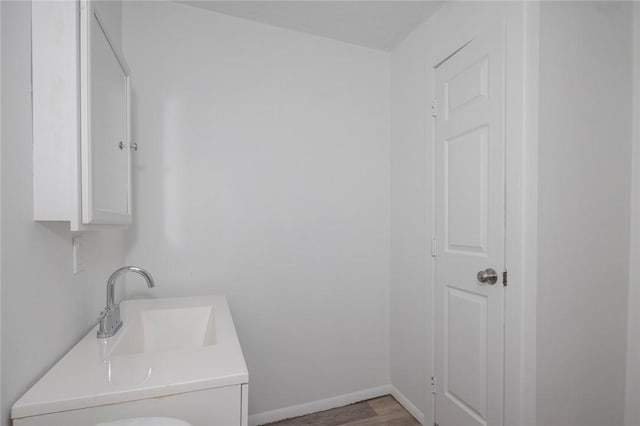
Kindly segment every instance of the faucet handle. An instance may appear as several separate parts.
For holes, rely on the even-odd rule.
[[[110,320],[107,310],[102,310],[99,315],[98,317],[99,327],[99,332],[102,332],[108,328],[109,318]]]
[[[106,309],[101,312],[99,318],[99,325],[97,333],[97,338],[106,338],[114,336],[119,330],[122,326],[122,322],[120,318],[120,311],[119,306],[114,306],[116,307]]]

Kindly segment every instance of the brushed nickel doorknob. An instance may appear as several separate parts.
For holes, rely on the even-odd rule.
[[[487,268],[486,270],[478,272],[477,275],[477,280],[482,283],[486,283],[492,285],[493,285],[497,282],[498,276],[497,272],[493,269],[491,268]]]

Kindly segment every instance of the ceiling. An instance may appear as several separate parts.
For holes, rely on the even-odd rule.
[[[340,1],[328,0],[303,0],[291,1],[267,0],[255,1],[177,0],[181,3],[229,15],[341,41],[380,50],[390,50],[407,36],[410,32],[438,9],[442,1],[407,1],[403,0],[389,1],[347,0]]]

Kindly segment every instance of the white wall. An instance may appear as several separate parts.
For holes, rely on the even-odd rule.
[[[104,305],[104,291],[108,274],[124,262],[124,242],[122,232],[87,233],[84,237],[84,248],[87,252],[86,271],[74,276],[72,272],[71,236],[68,223],[36,223],[32,221],[32,178],[30,64],[30,2],[3,2],[1,4],[2,101],[1,192],[2,216],[1,255],[2,306],[1,313],[2,405],[0,424],[9,425],[10,406],[95,323],[99,311]],[[118,22],[108,22],[115,30],[119,32]]]
[[[632,52],[632,4],[609,2],[542,2],[540,12],[539,179],[537,357],[537,424],[548,426],[581,426],[622,425],[624,412],[626,333],[629,257],[629,222],[631,170]]]
[[[256,23],[169,2],[126,2],[123,8],[125,53],[132,71],[134,139],[141,149],[134,155],[135,225],[129,241],[128,262],[149,268],[158,282],[153,295],[227,294],[250,373],[250,414],[254,414],[388,384],[389,180],[389,54]],[[145,289],[132,277],[127,288],[131,296]]]
[[[437,63],[466,42],[507,16],[514,17],[521,11],[521,5],[516,2],[455,2],[447,3],[391,52],[391,271],[390,324],[391,371],[392,383],[424,416],[426,425],[432,422],[434,410],[428,379],[433,373],[433,261],[429,254],[433,230],[433,161],[431,139],[433,130],[430,110],[433,97],[433,68]],[[512,418],[519,408],[509,401],[506,424],[516,424]],[[507,397],[517,399],[516,391]]]
[[[632,181],[631,234],[629,273],[629,293],[627,342],[628,346],[627,359],[625,416],[625,426],[634,426],[640,424],[640,374],[640,262],[637,261],[640,255],[640,118],[640,67],[640,7],[635,2],[633,8],[634,24],[633,57],[633,128]]]
[[[429,50],[433,48],[431,41],[431,19],[415,31],[411,36],[392,51],[391,60],[391,127],[392,131],[391,158],[391,267],[390,326],[391,372],[393,385],[421,411],[430,417],[433,412],[432,402],[427,389],[427,378],[432,375],[432,307],[430,299],[432,287],[433,263],[427,255],[432,233],[432,204],[431,155],[429,143],[431,124],[427,118],[433,91],[427,75],[427,58]]]

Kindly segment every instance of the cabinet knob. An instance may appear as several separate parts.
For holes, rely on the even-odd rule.
[[[122,150],[123,150],[125,146],[123,142],[121,140],[118,145],[119,149]]]
[[[132,143],[130,146],[132,150],[136,151],[138,150],[138,146],[137,143]]]

